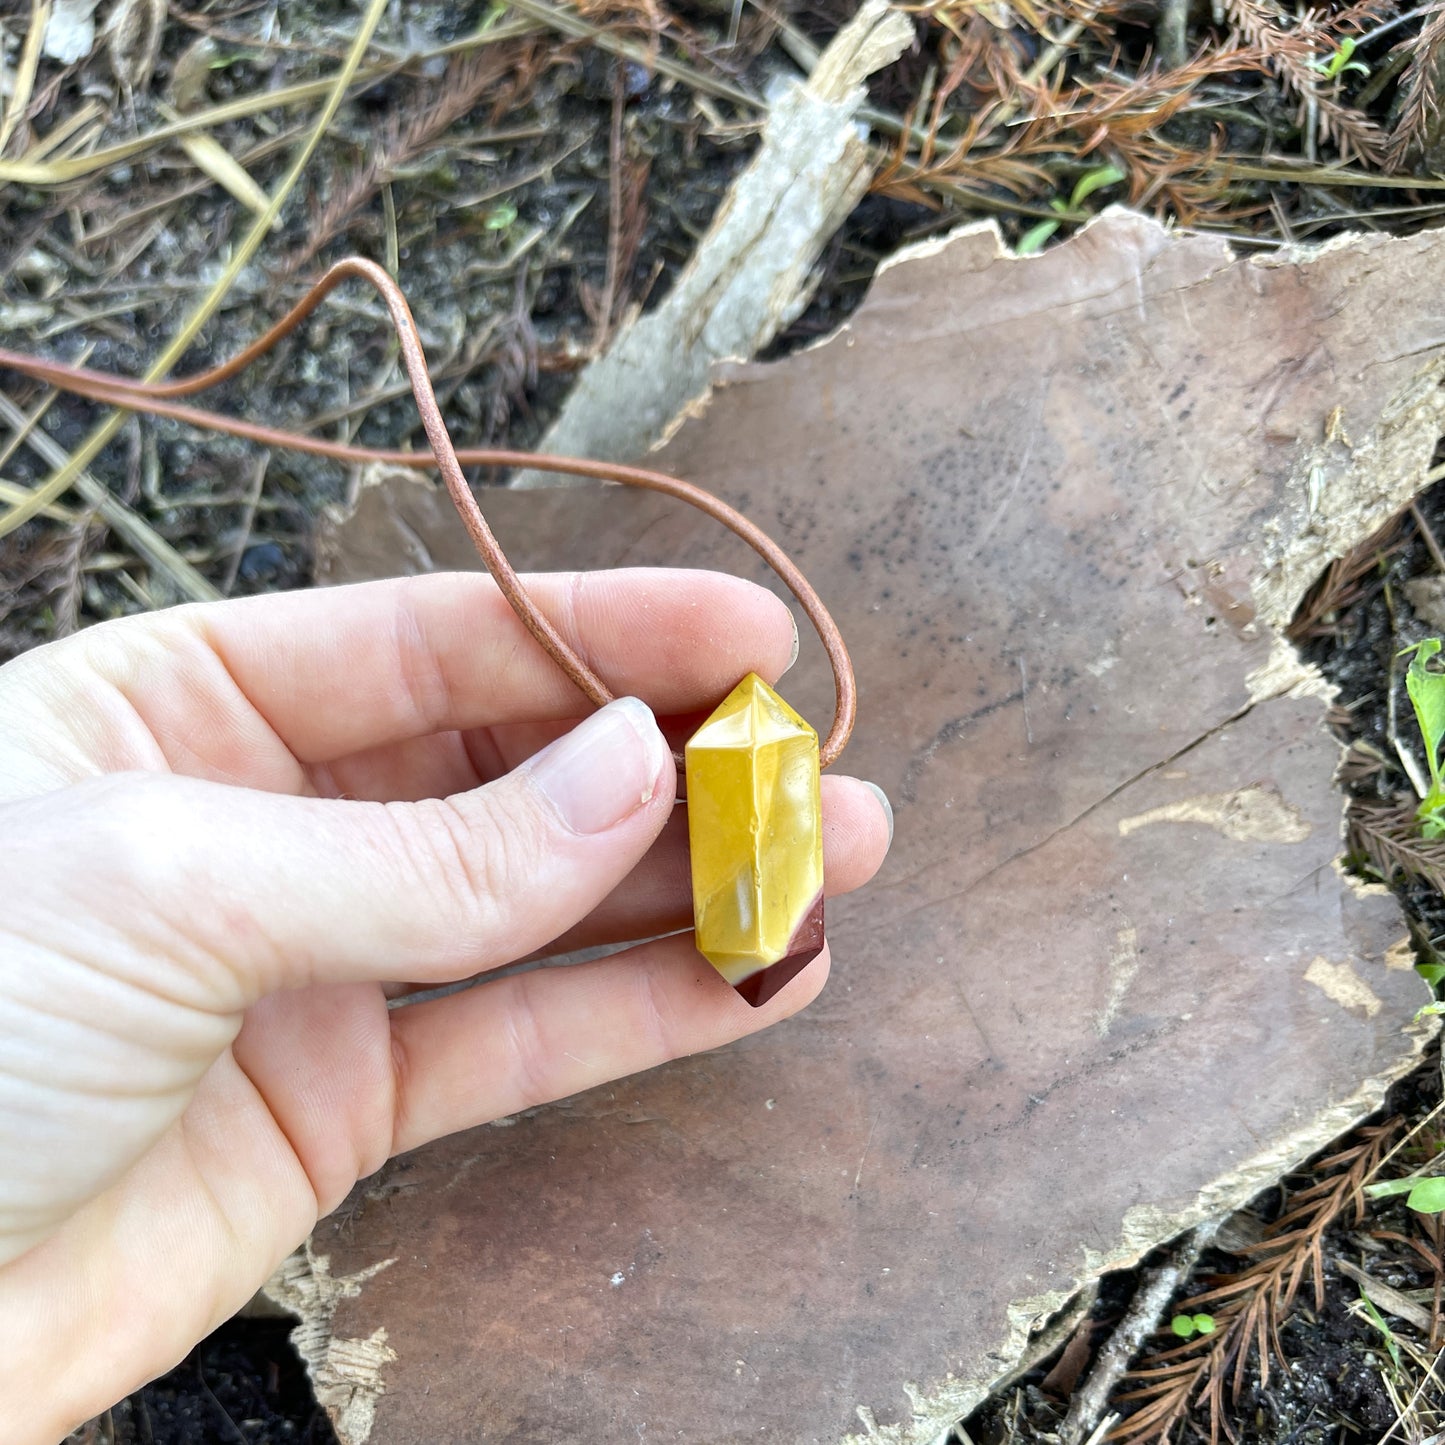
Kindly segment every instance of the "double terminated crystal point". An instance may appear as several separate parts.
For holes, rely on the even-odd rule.
[[[753,1007],[765,1003],[820,953],[824,942],[824,913],[819,748],[817,733],[755,674],[749,674],[698,730],[684,751],[697,948]]]

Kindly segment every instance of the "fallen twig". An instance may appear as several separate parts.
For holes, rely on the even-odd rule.
[[[1066,1417],[1058,1432],[1062,1445],[1084,1445],[1086,1436],[1093,1438],[1101,1424],[1112,1394],[1148,1337],[1158,1330],[1166,1310],[1194,1269],[1203,1250],[1211,1244],[1219,1226],[1218,1221],[1207,1221],[1189,1232],[1162,1266],[1145,1271],[1128,1309],[1096,1357],[1092,1369],[1073,1396]]]

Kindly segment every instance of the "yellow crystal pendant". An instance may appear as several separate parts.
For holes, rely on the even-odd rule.
[[[817,733],[756,674],[749,674],[696,732],[684,751],[697,949],[756,1008],[771,998],[821,951],[824,942],[823,877],[819,747]]]

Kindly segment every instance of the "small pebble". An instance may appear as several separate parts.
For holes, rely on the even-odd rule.
[[[274,542],[264,541],[248,546],[243,553],[238,569],[238,577],[250,584],[266,585],[278,581],[286,566],[286,557],[281,547]]]
[[[629,61],[623,65],[622,79],[625,97],[630,100],[635,100],[644,96],[651,86],[652,76],[648,68],[639,62]]]

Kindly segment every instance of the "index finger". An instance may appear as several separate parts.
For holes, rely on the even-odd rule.
[[[362,750],[446,731],[575,717],[588,704],[521,623],[489,576],[457,572],[181,608],[155,621],[186,629],[214,653],[228,677],[301,763],[328,762]],[[630,569],[602,572],[543,574],[524,579],[530,593],[561,633],[616,694],[642,697],[659,715],[685,713],[712,705],[750,670],[773,678],[786,667],[796,636],[790,612],[780,599],[754,584],[721,574],[675,569]]]

